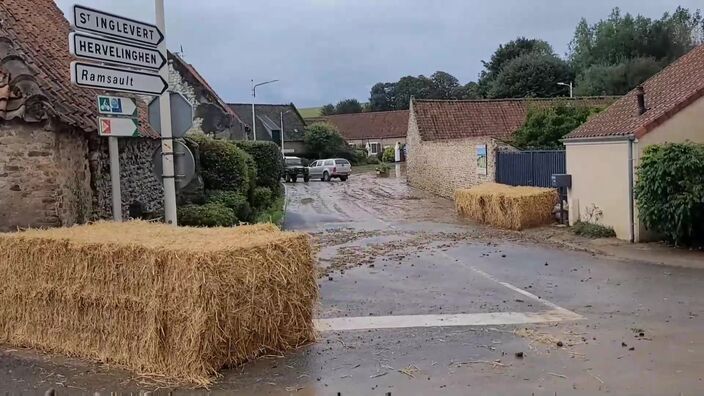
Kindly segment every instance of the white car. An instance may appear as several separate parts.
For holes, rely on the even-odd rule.
[[[351,164],[347,159],[335,158],[333,159],[328,159],[313,161],[309,166],[310,171],[309,173],[311,178],[319,178],[323,181],[329,181],[334,178],[338,178],[342,181],[346,181],[351,173]]]

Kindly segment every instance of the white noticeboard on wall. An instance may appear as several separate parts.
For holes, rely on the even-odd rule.
[[[476,145],[475,149],[476,155],[476,170],[477,174],[482,175],[487,175],[487,165],[488,161],[487,154],[487,145]]]

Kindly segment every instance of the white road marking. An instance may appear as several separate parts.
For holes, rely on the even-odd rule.
[[[553,309],[539,312],[496,312],[490,313],[456,314],[406,315],[358,317],[345,317],[314,320],[316,329],[321,332],[330,331],[341,331],[402,328],[425,327],[472,326],[524,324],[584,320],[583,316],[537,296],[510,283],[501,281],[480,269],[470,265],[469,269],[485,278],[501,285],[534,301]],[[378,218],[380,223],[391,229],[398,229],[393,225]],[[437,253],[449,260],[457,259],[442,251]]]
[[[378,329],[416,328],[427,327],[474,326],[501,325],[509,325],[554,322],[573,320],[580,320],[582,316],[563,309],[538,312],[505,312],[462,314],[422,315],[371,316],[367,317],[345,317],[325,319],[318,319],[314,321],[317,330],[322,332],[329,331],[344,331]]]

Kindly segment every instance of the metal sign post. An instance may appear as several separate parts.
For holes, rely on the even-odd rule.
[[[162,155],[164,194],[164,199],[165,219],[168,224],[177,225],[177,214],[175,186],[174,161],[173,143],[170,108],[170,94],[167,92],[160,95],[160,107]],[[165,34],[165,25],[164,4],[164,0],[155,0],[155,9],[157,29]],[[168,81],[168,65],[161,68],[160,75],[164,81]],[[166,53],[166,45],[164,40],[159,43],[158,48],[162,53]]]
[[[119,158],[119,152],[118,137],[108,137],[109,143],[109,157],[110,161],[111,187],[112,198],[113,220],[117,222],[122,222],[121,192]]]

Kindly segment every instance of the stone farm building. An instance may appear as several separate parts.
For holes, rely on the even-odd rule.
[[[293,103],[288,104],[259,104],[255,105],[255,113],[257,120],[256,128],[257,140],[263,140],[272,141],[281,146],[281,116],[283,113],[284,129],[283,139],[284,147],[284,152],[288,155],[298,156],[306,154],[303,141],[305,132],[306,124],[304,120]],[[228,105],[238,116],[246,126],[249,131],[250,140],[253,138],[251,129],[252,121],[252,111],[251,104],[239,103],[232,103]]]
[[[169,69],[169,89],[180,93],[194,106],[194,116],[193,127],[186,134],[204,134],[224,139],[237,140],[247,140],[246,126],[237,115],[220,97],[194,66],[185,61],[182,56],[168,51]]]
[[[336,115],[324,117],[323,120],[328,122],[335,126],[348,144],[367,149],[370,156],[383,152],[384,148],[389,147],[394,147],[397,143],[406,144],[406,134],[408,130],[408,124],[409,110],[400,110],[398,111],[374,112],[368,112]]]
[[[613,101],[613,98],[584,98],[576,99],[562,98],[560,99],[512,99],[490,100],[429,100],[413,99],[411,102],[407,138],[407,150],[408,182],[412,185],[445,197],[451,197],[456,189],[482,183],[495,181],[495,159],[498,150],[513,149],[510,145],[512,135],[523,126],[530,108],[555,106],[559,103],[574,105],[593,106],[605,106]],[[477,149],[486,151],[485,167],[478,167]]]
[[[97,91],[75,87],[70,82],[69,64],[73,60],[68,51],[69,24],[53,0],[1,0],[0,8],[0,231],[15,230],[19,227],[43,227],[68,225],[111,216],[111,199],[107,141],[97,136]],[[130,207],[161,216],[163,195],[160,181],[152,174],[151,158],[160,141],[152,138],[126,138],[120,140],[120,155],[124,214],[128,216]],[[155,132],[147,126],[143,103],[140,109],[144,135],[156,136]]]
[[[577,220],[589,220],[613,227],[618,238],[636,242],[651,239],[656,236],[650,234],[639,220],[633,192],[633,184],[636,178],[636,171],[645,147],[653,144],[691,142],[704,143],[704,46],[700,45],[643,83],[640,89],[635,89],[568,135],[564,141],[566,148],[567,172],[572,175],[572,186],[568,191],[570,223],[574,224]],[[594,219],[595,210],[603,216],[599,219]]]

